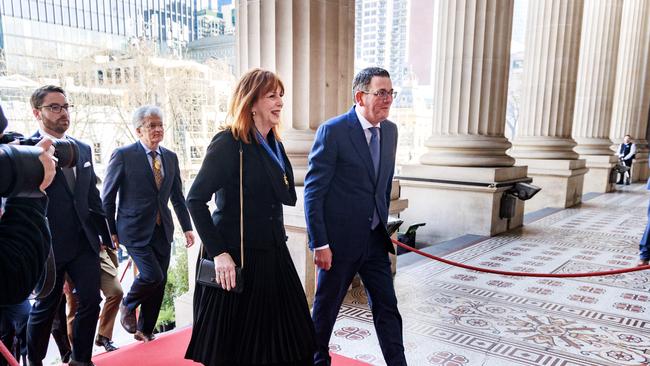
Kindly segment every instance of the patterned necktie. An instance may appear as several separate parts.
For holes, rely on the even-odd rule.
[[[375,175],[375,179],[378,179],[380,156],[379,127],[371,127],[369,129],[371,133],[371,138],[369,143],[369,147],[370,153],[372,159]],[[375,209],[371,223],[371,229],[375,229],[380,221],[379,215],[376,207]]]
[[[162,184],[163,178],[161,167],[161,162],[156,151],[152,151],[149,153],[152,159],[152,166],[154,177],[155,183],[158,190],[159,190]],[[159,225],[161,224],[160,210],[158,210],[156,217],[156,224]]]

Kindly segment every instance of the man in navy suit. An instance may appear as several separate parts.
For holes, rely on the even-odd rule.
[[[310,248],[314,251],[314,262],[318,268],[317,287],[312,315],[317,337],[317,349],[314,360],[316,365],[330,365],[331,361],[328,352],[328,344],[338,312],[353,277],[359,273],[366,289],[382,352],[388,365],[406,365],[402,336],[402,321],[398,309],[391,273],[389,255],[394,250],[386,229],[397,142],[397,129],[395,124],[387,120],[391,104],[395,95],[389,73],[381,68],[371,67],[358,72],[353,82],[353,93],[355,104],[349,112],[327,121],[319,127],[309,158],[309,167],[305,180],[305,209]]]
[[[133,144],[116,149],[112,155],[107,169],[102,196],[104,206],[116,246],[123,243],[140,271],[120,305],[121,323],[127,331],[134,334],[135,339],[145,342],[155,339],[153,332],[163,300],[174,230],[172,218],[168,203],[171,198],[175,213],[185,234],[187,247],[193,245],[194,241],[191,222],[183,194],[178,159],[175,153],[161,146],[164,135],[162,112],[158,107],[150,105],[139,107],[134,113],[133,122],[139,141]],[[139,319],[136,320],[135,309],[140,306]],[[115,203],[119,192],[119,206]]]
[[[28,357],[30,365],[42,365],[42,361],[46,355],[52,322],[61,297],[65,272],[74,281],[79,302],[79,307],[76,313],[73,334],[75,341],[70,365],[92,365],[91,358],[93,340],[99,312],[101,299],[99,292],[100,284],[100,271],[99,258],[100,244],[98,232],[92,224],[90,217],[91,210],[103,215],[102,203],[96,185],[97,179],[93,169],[91,150],[87,144],[66,135],[70,123],[68,109],[72,107],[68,103],[64,90],[59,87],[48,85],[38,89],[32,94],[31,103],[34,115],[39,122],[40,128],[35,137],[45,136],[54,139],[68,139],[74,141],[79,149],[75,168],[57,168],[54,182],[45,190],[50,200],[47,215],[52,236],[52,245],[56,266],[56,280],[54,288],[48,296],[35,302],[31,310],[28,325]]]

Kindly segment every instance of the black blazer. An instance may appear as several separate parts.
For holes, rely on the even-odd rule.
[[[188,194],[188,206],[196,228],[210,258],[228,251],[235,260],[239,259],[240,244],[239,233],[240,229],[239,174],[239,147],[243,150],[244,227],[244,248],[269,249],[287,243],[283,220],[283,204],[294,206],[296,202],[296,195],[292,168],[281,143],[280,146],[286,169],[287,180],[289,184],[285,185],[282,171],[278,165],[252,136],[250,144],[241,143],[235,139],[229,129],[216,134],[209,146],[201,168]],[[210,215],[207,203],[214,196],[217,209]],[[271,132],[268,138],[273,139]]]
[[[160,212],[161,222],[165,232],[167,244],[172,242],[174,226],[168,204],[170,200],[184,232],[193,230],[183,194],[178,159],[175,153],[160,146],[164,177],[160,190],[156,186],[153,172],[144,148],[140,142],[136,143],[116,149],[113,153],[108,165],[102,195],[103,203],[111,231],[118,234],[120,241],[126,246],[141,247],[149,244],[154,231],[157,213]],[[119,191],[119,207],[116,207],[116,197]]]
[[[100,245],[98,234],[89,215],[89,209],[104,214],[98,189],[96,188],[97,181],[92,162],[91,148],[86,144],[71,137],[66,137],[76,143],[79,148],[79,154],[76,164],[76,180],[74,192],[69,189],[64,176],[60,168],[56,168],[56,175],[54,181],[46,190],[49,200],[47,215],[52,236],[52,243],[54,256],[57,262],[65,262],[75,257],[78,251],[78,241],[81,230],[94,251],[99,254]],[[33,137],[41,137],[38,131]]]

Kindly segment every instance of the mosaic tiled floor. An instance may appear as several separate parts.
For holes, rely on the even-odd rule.
[[[481,366],[533,365],[566,366],[617,365],[648,365],[650,361],[650,271],[634,272],[615,276],[569,279],[544,279],[501,276],[477,273],[427,260],[422,260],[399,269],[395,281],[401,314],[403,318],[406,354],[409,365]],[[636,265],[639,240],[645,226],[649,194],[641,184],[625,187],[626,191],[602,195],[583,203],[580,207],[560,211],[530,224],[521,229],[486,240],[446,256],[450,259],[478,266],[515,271],[560,273],[583,272],[630,267]],[[376,365],[385,365],[378,343],[363,290],[352,289],[341,311],[329,344],[332,351]]]

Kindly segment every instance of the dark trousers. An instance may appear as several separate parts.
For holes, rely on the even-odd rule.
[[[28,359],[36,364],[40,363],[46,355],[50,333],[55,315],[60,305],[65,273],[67,273],[74,283],[80,305],[76,313],[73,331],[75,342],[73,346],[72,359],[81,362],[90,362],[92,354],[93,341],[99,313],[101,298],[99,290],[100,286],[100,267],[98,254],[93,251],[84,234],[80,233],[78,254],[70,261],[56,264],[56,280],[54,288],[48,296],[35,302],[31,310],[28,325]]]
[[[148,245],[141,247],[127,247],[129,254],[137,266],[139,273],[132,285],[129,292],[124,298],[123,302],[125,306],[132,310],[140,306],[137,329],[146,334],[152,334],[155,326],[163,299],[167,277],[167,272],[170,260],[170,243],[167,242],[163,228],[157,225],[151,240]]]
[[[0,339],[19,362],[22,356],[26,356],[27,349],[26,342],[26,328],[31,306],[28,300],[22,302],[14,305],[0,306]],[[0,357],[0,366],[8,364],[4,357]]]
[[[630,182],[631,176],[631,170],[626,171],[628,172],[621,173],[619,174],[619,178],[618,183],[623,185],[624,181],[629,182]],[[621,160],[621,161],[625,166],[630,167],[632,166],[633,160],[634,159],[631,159],[627,160]]]
[[[650,260],[650,206],[649,204],[647,214],[648,218],[648,222],[645,229],[643,236],[640,242],[640,255],[639,253],[640,260]]]
[[[59,350],[62,360],[63,360],[68,352],[71,352],[72,347],[68,335],[68,331],[66,309],[67,304],[65,295],[61,295],[61,299],[54,318],[52,326],[51,333]]]
[[[318,273],[318,282],[315,297],[312,316],[316,331],[317,349],[314,359],[315,365],[330,365],[329,342],[340,307],[355,274],[359,273],[366,290],[373,316],[373,320],[384,358],[388,366],[406,365],[402,334],[402,320],[397,307],[397,300],[395,294],[388,253],[386,247],[386,233],[381,224],[378,229],[372,230],[368,241],[366,250],[360,258],[344,258],[334,255],[332,267],[327,271],[320,269]]]

